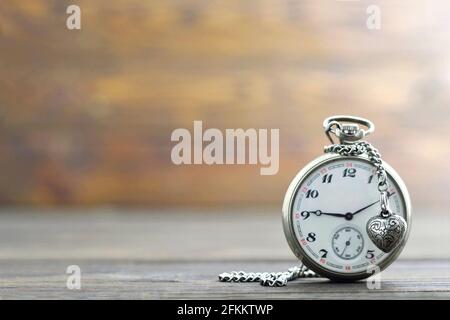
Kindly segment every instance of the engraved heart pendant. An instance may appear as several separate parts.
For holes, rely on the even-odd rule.
[[[372,217],[368,222],[366,227],[368,236],[377,247],[384,252],[388,253],[400,244],[406,235],[407,228],[407,224],[405,220],[400,216],[395,214],[391,214],[387,216],[380,215]]]

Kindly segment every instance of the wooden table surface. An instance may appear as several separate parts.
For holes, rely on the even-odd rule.
[[[431,210],[414,215],[413,229],[407,246],[399,259],[381,274],[381,289],[369,290],[365,281],[347,284],[333,283],[325,279],[305,279],[297,280],[282,288],[267,288],[255,283],[221,283],[217,281],[217,273],[234,270],[265,271],[282,271],[297,263],[285,242],[278,209],[248,210],[161,210],[95,209],[50,210],[10,209],[0,209],[0,299],[110,299],[148,299],[171,298],[177,299],[206,298],[212,299],[245,298],[299,298],[304,299],[333,298],[361,299],[450,298],[450,219],[447,215]],[[78,265],[81,269],[81,290],[69,290],[66,286],[67,277],[66,270],[69,265]]]

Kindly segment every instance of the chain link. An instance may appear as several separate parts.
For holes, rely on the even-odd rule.
[[[287,272],[255,272],[233,271],[229,273],[223,273],[219,275],[219,281],[224,282],[260,282],[261,285],[266,286],[275,287],[286,286],[288,282],[300,278],[306,278],[321,277],[306,267],[302,263],[302,265],[289,268]]]

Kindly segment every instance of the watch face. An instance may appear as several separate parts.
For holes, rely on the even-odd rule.
[[[370,276],[374,266],[379,266],[382,270],[388,263],[389,257],[398,254],[401,248],[394,249],[391,253],[385,253],[376,247],[367,235],[366,228],[367,221],[372,217],[380,214],[380,194],[377,188],[377,178],[374,166],[364,159],[355,157],[333,157],[314,166],[302,175],[296,183],[293,196],[290,201],[289,211],[292,234],[290,244],[295,243],[295,252],[300,252],[301,258],[307,266],[324,275],[345,279],[356,275],[360,278]],[[394,180],[389,169],[388,174],[388,185],[389,203],[392,211],[401,216],[408,222],[408,211],[405,190],[399,187],[401,182]]]

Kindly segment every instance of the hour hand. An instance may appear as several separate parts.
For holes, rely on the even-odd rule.
[[[317,216],[325,215],[337,217],[345,218],[345,214],[340,213],[336,213],[324,212],[320,210],[313,210],[311,211],[303,211],[301,212],[301,216],[305,219],[306,219],[312,214],[316,215]]]

